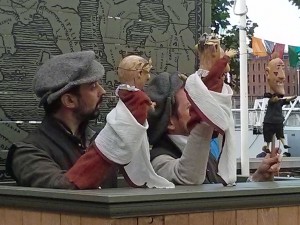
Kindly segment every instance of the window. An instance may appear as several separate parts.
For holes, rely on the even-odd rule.
[[[253,94],[255,94],[255,86],[253,86]]]
[[[258,77],[258,81],[260,84],[261,80],[261,77],[259,73]]]
[[[287,90],[288,94],[290,94],[290,86],[286,87],[288,88],[288,92]]]
[[[260,63],[258,63],[258,71],[260,71]]]
[[[264,82],[266,82],[266,76],[264,76]]]
[[[290,76],[288,74],[287,78],[288,84],[290,81]]]
[[[255,66],[253,62],[253,72],[255,70]]]
[[[266,93],[266,85],[264,85],[264,93]]]
[[[253,76],[253,82],[255,82],[255,73]]]

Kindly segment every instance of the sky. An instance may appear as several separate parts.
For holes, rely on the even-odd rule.
[[[246,0],[246,4],[248,8],[248,16],[251,20],[259,25],[255,30],[254,36],[262,39],[272,41],[276,43],[280,43],[288,45],[300,46],[300,10],[290,2],[287,0]],[[231,13],[231,18],[230,20],[231,24],[239,24],[239,16],[234,15],[232,8]]]

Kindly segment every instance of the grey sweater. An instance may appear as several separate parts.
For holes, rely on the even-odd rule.
[[[215,172],[214,176],[216,176],[216,169],[217,163],[213,166],[209,166],[211,170],[213,169],[214,171],[207,171],[208,165],[210,162],[209,158],[210,148],[210,141],[212,136],[213,128],[206,124],[202,123],[195,126],[188,138],[186,146],[182,152],[175,146],[170,143],[166,144],[162,144],[154,145],[150,153],[151,153],[152,165],[157,174],[164,177],[170,181],[179,184],[201,184],[205,182],[221,182],[220,177],[211,178],[212,176],[207,173]]]

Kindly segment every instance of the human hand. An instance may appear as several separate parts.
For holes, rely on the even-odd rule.
[[[276,148],[271,151],[271,154],[268,153],[262,161],[261,163],[255,172],[252,176],[252,181],[258,182],[269,181],[273,181],[274,179],[274,175],[276,175],[278,174],[280,169],[280,165],[282,157],[280,154],[281,150],[278,148]]]
[[[232,58],[237,55],[237,50],[233,49],[230,49],[225,51],[225,55],[226,55],[230,58]]]

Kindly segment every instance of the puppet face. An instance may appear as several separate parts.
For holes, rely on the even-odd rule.
[[[202,34],[198,42],[197,47],[199,55],[200,64],[203,69],[210,70],[211,66],[218,60],[219,60],[221,56],[220,39],[214,34],[209,34],[205,33],[203,34]]]
[[[268,83],[270,87],[271,91],[277,94],[284,95],[285,93],[284,87],[285,77],[285,72],[284,70],[285,66],[283,62],[280,58],[275,58],[270,61],[267,68],[266,69],[266,75]]]
[[[150,78],[150,71],[152,67],[152,60],[147,61],[147,60],[139,56],[133,55],[124,58],[119,65],[118,69],[118,73],[119,77],[121,83],[130,84],[128,85],[134,86],[139,89],[142,89]]]
[[[150,71],[152,67],[152,61],[150,58],[148,62],[147,61],[141,62],[138,64],[136,69],[137,69],[139,73],[136,79],[135,80],[135,86],[140,89],[144,89],[143,88],[148,81],[149,81],[150,77]]]
[[[210,56],[212,61],[213,61],[214,64],[218,59],[222,58],[221,57],[221,53],[220,40],[218,39],[215,39],[208,41],[205,45],[204,55],[208,57]]]

